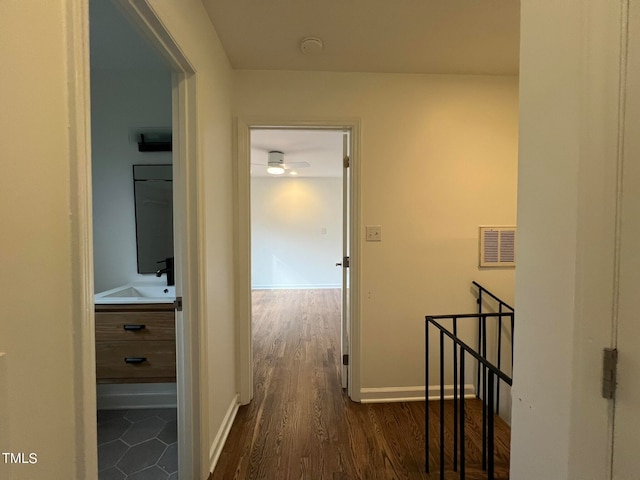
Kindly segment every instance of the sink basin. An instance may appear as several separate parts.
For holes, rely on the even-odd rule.
[[[105,298],[118,297],[136,297],[159,298],[175,298],[175,286],[125,286],[117,289],[114,292],[104,295]]]
[[[95,304],[118,304],[122,303],[126,304],[137,303],[172,303],[175,299],[175,286],[127,284],[95,295]]]

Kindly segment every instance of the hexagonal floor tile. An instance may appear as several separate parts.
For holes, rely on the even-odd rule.
[[[114,467],[109,468],[103,471],[99,472],[99,480],[126,480],[127,477],[119,470]]]
[[[99,471],[107,469],[116,465],[129,448],[130,447],[119,439],[114,440],[114,441],[102,444],[98,448],[98,465]]]
[[[152,409],[148,408],[142,409],[134,409],[128,410],[124,413],[124,417],[133,422],[136,422],[142,420],[162,414],[165,409],[155,408]]]
[[[177,423],[175,420],[167,423],[160,432],[157,436],[160,440],[169,445],[177,441]]]
[[[98,430],[98,445],[110,442],[119,438],[124,434],[131,425],[131,422],[123,418],[117,418],[102,424]]]
[[[156,466],[153,466],[128,476],[126,480],[166,480],[169,475]]]
[[[177,443],[172,443],[174,444],[169,445],[166,450],[160,458],[157,463],[160,467],[168,473],[172,473],[177,472],[178,468],[178,452]]]
[[[164,421],[154,416],[154,417],[147,418],[133,423],[130,427],[121,437],[124,442],[131,446],[133,446],[156,437],[166,425]]]
[[[156,464],[158,460],[167,448],[165,444],[154,438],[130,448],[117,464],[118,468],[128,475],[139,471]]]

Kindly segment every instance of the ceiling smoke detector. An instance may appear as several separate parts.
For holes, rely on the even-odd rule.
[[[316,37],[307,37],[301,40],[300,47],[301,51],[306,55],[315,55],[321,53],[323,49],[323,43],[321,39]]]

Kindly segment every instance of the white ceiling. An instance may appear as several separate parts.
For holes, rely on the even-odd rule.
[[[518,75],[520,0],[223,0],[202,0],[234,69],[305,70],[406,73]],[[312,167],[298,170],[299,176],[342,176],[342,134],[334,131],[282,130],[253,130],[251,146],[252,163],[266,165],[268,150],[283,151],[286,162],[308,161]],[[300,49],[300,41],[307,36],[320,37],[325,49],[318,55],[304,55]],[[252,176],[268,176],[266,168],[252,165]]]
[[[343,133],[339,130],[277,129],[252,129],[251,134],[251,177],[262,177],[283,178],[291,175],[274,176],[267,173],[266,168],[269,151],[283,151],[285,163],[296,162],[307,162],[311,166],[304,168],[295,168],[298,177],[342,177],[343,141]]]
[[[410,73],[514,75],[518,73],[519,23],[520,0],[203,0],[233,67],[237,69],[275,69]],[[168,70],[167,65],[110,0],[90,0],[91,68],[122,69]],[[342,133],[337,130],[252,130],[252,163],[266,165],[268,151],[275,150],[284,152],[286,162],[307,161],[312,167],[297,170],[300,176],[337,177],[342,175]],[[299,47],[300,40],[307,36],[319,36],[324,42],[324,51],[318,55],[304,56]],[[252,176],[266,176],[266,168],[253,165]]]
[[[368,72],[517,75],[519,61],[519,28],[520,0],[203,0],[233,67],[239,69],[310,70]],[[316,36],[324,41],[324,51],[318,55],[304,56],[298,45],[305,36]]]

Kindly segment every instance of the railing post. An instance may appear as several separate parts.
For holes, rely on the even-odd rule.
[[[454,428],[453,451],[453,470],[457,472],[458,458],[458,431],[457,427],[458,421],[458,371],[457,372],[458,366],[457,355],[458,347],[455,341],[453,344],[453,388],[454,392],[453,407],[453,420]],[[457,339],[457,317],[453,317],[453,334]],[[460,386],[460,393],[462,396],[462,386]]]
[[[429,461],[430,445],[430,441],[429,430],[430,426],[429,417],[429,345],[429,322],[428,317],[425,320],[425,396],[425,442],[426,446],[425,459],[425,469],[426,473],[430,473]]]
[[[514,312],[512,311],[510,315],[511,331],[511,362],[513,368],[514,350]]]
[[[498,336],[497,359],[497,366],[500,371],[501,369],[501,357],[502,335],[502,315],[498,316]],[[500,412],[500,379],[498,378],[496,382],[496,410],[499,416]],[[499,313],[501,314],[503,313],[503,306],[501,302],[499,305]]]
[[[487,466],[486,464],[487,442],[486,443],[487,435],[487,367],[482,363],[482,413],[482,469],[486,470]],[[481,357],[486,361],[486,316],[482,316],[481,319],[484,334],[483,339],[482,350],[479,352]]]
[[[445,480],[444,459],[444,420],[445,416],[444,407],[444,333],[441,329],[440,334],[440,480]]]
[[[460,480],[465,480],[465,404],[464,388],[465,374],[465,353],[463,349],[461,349],[460,360],[460,386],[462,394],[460,400],[460,476]]]
[[[482,320],[481,322],[482,314],[482,289],[483,288],[479,287],[477,302],[478,306],[478,352],[481,352],[482,332]],[[481,366],[479,361],[477,364],[477,371],[476,394],[476,398],[480,398],[481,380]]]

